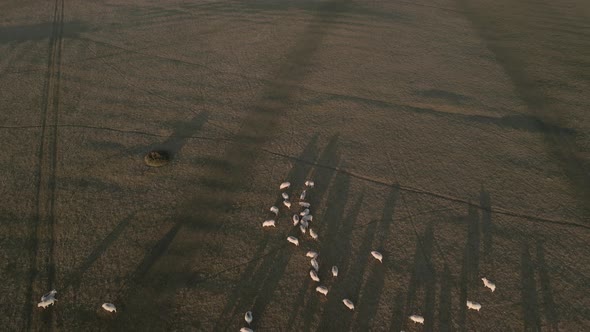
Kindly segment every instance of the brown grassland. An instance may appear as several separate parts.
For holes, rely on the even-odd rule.
[[[0,161],[0,325],[4,331],[54,330],[69,331],[239,331],[247,310],[254,312],[254,331],[590,331],[590,2],[586,0],[193,0],[5,1],[0,2],[0,135],[3,151]],[[276,229],[261,228],[272,204],[280,204],[279,183],[291,180],[290,194],[298,195],[306,178],[317,183],[309,195],[318,242],[292,227],[289,214],[282,206]],[[330,290],[327,298],[317,293],[310,277],[307,250],[319,250],[320,279]],[[147,167],[143,157],[151,150],[168,151],[171,161],[160,167]],[[41,294],[56,288],[58,303],[44,310],[36,307]],[[113,315],[100,309],[102,302],[113,302],[119,311]],[[493,293],[482,286],[483,275],[497,283]],[[466,299],[482,303],[481,311],[466,310]],[[426,323],[418,326],[407,318],[413,314],[423,315]],[[384,253],[383,265],[369,256],[372,249]],[[286,242],[288,234],[300,237],[299,248]],[[335,279],[328,275],[330,266],[339,265],[340,275]],[[340,301],[350,298],[357,308],[350,312]]]

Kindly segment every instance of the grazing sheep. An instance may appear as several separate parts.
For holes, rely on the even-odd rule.
[[[371,251],[371,254],[375,259],[379,260],[382,264],[383,255],[382,257],[382,254],[376,251]]]
[[[316,291],[326,296],[327,296],[328,292],[328,291],[327,287],[323,286],[318,286],[317,288],[316,286]]]
[[[306,229],[307,229],[304,224],[301,224],[300,227],[300,231],[304,234],[306,233]]]
[[[301,207],[308,208],[310,207],[310,203],[306,202],[299,202],[299,204]]]
[[[307,215],[310,214],[310,210],[306,208],[304,211],[300,212],[300,216],[302,216],[302,217]]]
[[[263,228],[264,227],[276,227],[275,222],[275,220],[267,220],[262,223]]]
[[[496,285],[490,281],[490,280],[485,277],[481,278],[484,284],[484,288],[485,287],[489,288],[493,293],[495,291]]]
[[[468,309],[472,309],[477,311],[479,312],[480,308],[481,310],[482,305],[476,302],[468,301],[466,303]]]
[[[279,209],[277,208],[279,207],[274,206],[273,205],[270,209],[271,212],[278,216]]]
[[[312,258],[316,258],[318,255],[318,253],[314,251],[308,251],[306,254],[306,256]]]
[[[55,289],[45,294],[41,297],[41,300],[42,302],[46,300],[51,298],[55,298],[55,296],[57,293],[57,291]]]
[[[289,182],[283,182],[282,184],[281,182],[280,189],[280,190],[287,189],[290,187],[291,183]]]
[[[306,190],[303,190],[301,194],[300,195],[299,199],[302,201],[305,199],[306,195]]]
[[[319,271],[319,265],[316,258],[311,258],[313,259],[309,262],[311,262],[311,266],[315,269],[316,272]]]
[[[300,220],[300,219],[299,215],[295,214],[294,214],[292,218],[293,222],[293,226],[297,226],[299,224]]]
[[[103,309],[109,312],[115,312],[116,314],[116,308],[114,304],[110,303],[103,303],[102,306]]]
[[[413,315],[409,317],[414,323],[417,323],[424,324],[424,318],[421,316],[417,315]]]
[[[343,301],[342,301],[346,307],[347,306],[350,310],[354,310],[354,306],[353,302],[348,299],[343,299]]]
[[[287,239],[289,242],[297,246],[299,245],[299,242],[297,238],[293,236],[289,236]]]
[[[313,229],[309,228],[309,233],[312,238],[316,240],[318,239],[318,235]]]
[[[288,208],[289,210],[291,206],[291,202],[287,201],[289,200],[284,200],[283,202],[284,206]]]
[[[251,324],[251,323],[253,320],[253,316],[251,311],[247,311],[249,312],[246,312],[244,318],[247,323],[247,324]]]
[[[338,275],[338,268],[337,266],[333,266],[331,270],[333,277],[337,277]]]
[[[310,214],[304,216],[300,219],[307,221],[311,221],[313,220],[313,216]]]
[[[50,297],[45,300],[38,303],[38,307],[43,307],[44,309],[51,305],[55,305],[54,304],[57,300],[56,298]]]
[[[308,179],[305,183],[306,186],[312,188],[316,185],[315,184],[314,181],[309,180]]]
[[[306,220],[302,220],[300,221],[301,225],[302,225],[306,228],[308,228],[309,224]]]
[[[283,192],[282,194],[282,198],[285,200],[288,200],[289,199],[289,195],[287,193]]]
[[[318,282],[321,280],[319,278],[316,271],[314,270],[310,270],[310,276],[313,281]]]
[[[253,330],[247,327],[242,327],[240,330],[240,332],[253,332]]]

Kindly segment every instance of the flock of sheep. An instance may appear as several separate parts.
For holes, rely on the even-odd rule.
[[[309,180],[305,182],[305,188],[299,196],[298,206],[300,207],[299,212],[295,212],[292,217],[293,227],[299,227],[302,236],[308,233],[312,239],[317,240],[319,235],[313,230],[310,224],[313,220],[313,216],[310,211],[310,203],[306,201],[307,190],[312,189],[315,185],[314,181]],[[314,251],[308,251],[305,256],[311,259],[310,278],[315,282],[320,282],[320,278],[318,277],[319,265],[317,258],[319,254]],[[286,190],[290,188],[291,182],[282,182],[279,187],[283,201],[283,205],[287,209],[287,213],[291,213],[291,208],[293,205]],[[273,219],[265,220],[262,224],[263,227],[276,227],[276,220],[279,214],[279,208],[276,206],[272,206],[269,211],[276,217]],[[473,301],[467,301],[466,304],[468,309],[479,311],[482,307],[481,304]],[[491,281],[484,277],[482,279],[484,286],[494,292],[496,287]],[[412,315],[408,318],[415,323],[424,324],[424,317],[419,315]],[[329,291],[327,287],[320,284],[316,287],[316,291],[326,297]],[[341,301],[348,309],[353,310],[355,309],[354,303],[349,299],[345,298]],[[377,251],[370,251],[371,256],[382,263],[383,259],[383,255]],[[245,313],[245,321],[249,326],[253,320],[253,315],[251,311]],[[294,236],[288,236],[287,241],[296,246],[299,246],[299,239]],[[338,266],[331,266],[331,272],[333,277],[338,277]],[[246,327],[242,327],[239,332],[253,332],[252,328]]]
[[[305,182],[305,188],[299,196],[299,200],[298,205],[301,211],[293,214],[292,218],[293,226],[295,227],[299,226],[301,236],[308,234],[314,240],[318,240],[318,234],[312,229],[310,224],[313,220],[313,216],[310,211],[311,204],[305,200],[307,194],[307,190],[312,189],[315,185],[314,181],[309,180]],[[314,251],[308,251],[305,256],[311,259],[310,263],[312,268],[309,273],[311,279],[315,282],[320,282],[320,278],[318,277],[319,265],[317,258],[319,254]],[[289,194],[285,191],[291,187],[291,182],[283,182],[279,187],[284,207],[290,212],[293,205],[290,200]],[[57,291],[53,290],[41,296],[41,301],[36,305],[44,309],[55,304]],[[262,224],[263,227],[276,227],[276,220],[279,214],[279,208],[276,206],[272,206],[269,211],[275,216],[275,219],[265,220]],[[483,305],[479,303],[467,300],[466,304],[468,309],[479,311]],[[494,292],[496,287],[494,283],[484,277],[481,279],[485,287]],[[103,303],[102,308],[106,311],[116,314],[116,308],[114,304],[110,303]],[[329,291],[327,287],[320,284],[315,289],[319,293],[326,297]],[[417,315],[412,315],[408,318],[415,323],[424,324],[424,317]],[[350,311],[355,309],[354,303],[349,299],[346,298],[341,301]],[[383,255],[377,251],[370,251],[371,256],[382,263],[383,259]],[[286,240],[296,246],[299,246],[299,239],[294,236],[288,236]],[[245,313],[245,320],[249,326],[253,320],[253,315],[251,311]],[[338,276],[338,266],[331,266],[331,273],[334,278]],[[253,332],[252,328],[242,327],[239,332]]]

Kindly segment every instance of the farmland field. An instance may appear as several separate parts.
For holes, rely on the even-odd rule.
[[[0,158],[0,326],[7,331],[237,331],[245,325],[244,313],[252,310],[254,331],[590,331],[590,2],[582,0],[416,0],[265,0],[175,1],[171,0],[23,1],[9,0],[0,2],[0,139],[6,149]],[[316,183],[306,191],[317,241],[290,221],[306,179]],[[330,290],[326,297],[316,292],[306,251],[319,251],[319,282]],[[171,161],[160,167],[146,166],[144,156],[152,150],[167,151]],[[36,307],[41,295],[56,288],[58,302],[45,309]],[[283,206],[279,184],[290,181],[291,211]],[[276,227],[262,228],[272,205],[280,206]],[[493,292],[482,285],[481,277],[490,278],[498,288]],[[466,309],[467,299],[482,304],[480,311]],[[104,301],[116,305],[116,314],[100,309]],[[422,315],[425,324],[414,324],[408,316]],[[370,255],[373,249],[383,253],[382,264]],[[299,247],[286,242],[288,235],[299,237]],[[343,306],[344,297],[355,303],[354,312]],[[334,264],[340,269],[336,279],[329,271]]]

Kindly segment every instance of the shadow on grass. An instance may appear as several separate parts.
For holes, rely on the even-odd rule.
[[[523,244],[521,255],[521,293],[524,327],[526,331],[541,331],[541,321],[538,308],[538,301],[536,289],[535,272],[535,267],[532,261],[528,244]]]
[[[467,330],[466,323],[467,308],[465,304],[467,299],[469,288],[478,284],[480,238],[479,219],[479,213],[477,209],[472,206],[469,206],[468,211],[468,215],[466,219],[467,229],[467,240],[465,246],[462,266],[460,278],[460,298],[459,325],[462,331]]]

